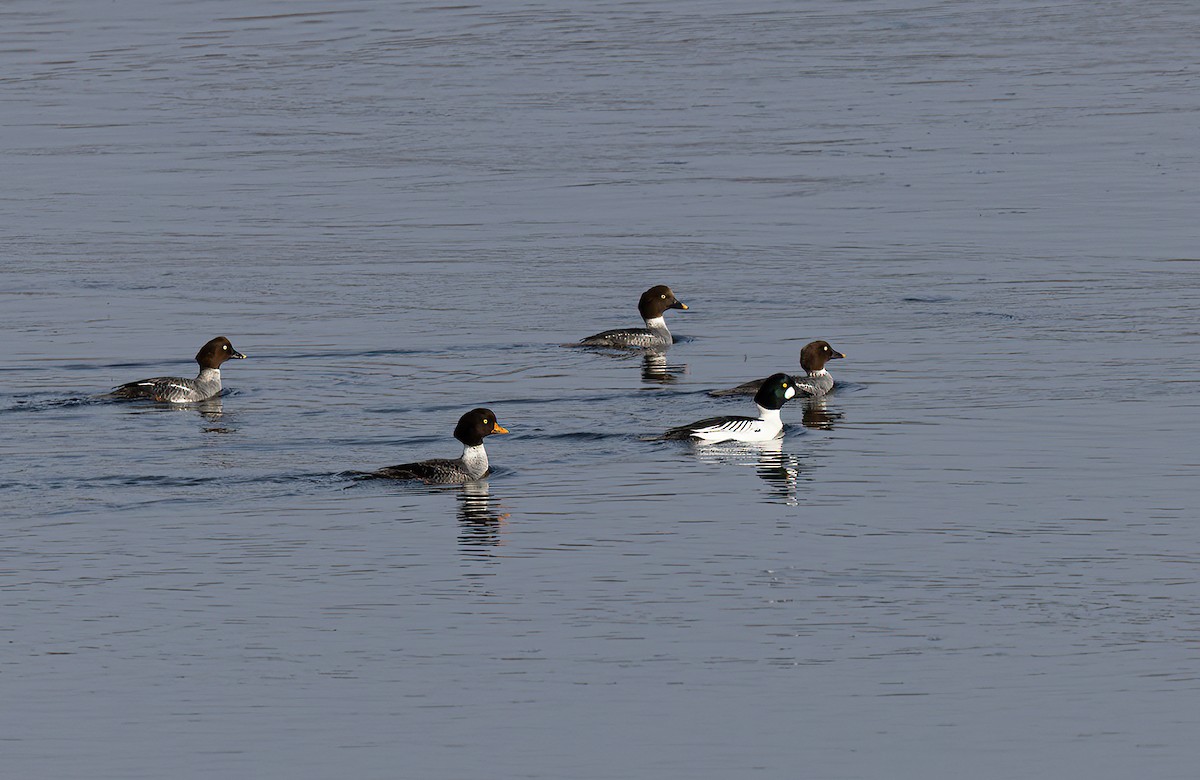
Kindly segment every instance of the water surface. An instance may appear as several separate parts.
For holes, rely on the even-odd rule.
[[[1194,34],[1200,11],[1193,3],[815,2],[412,5],[312,2],[16,3],[0,8],[0,144],[6,172],[0,203],[0,440],[3,765],[6,776],[52,778],[258,777],[823,778],[1193,777],[1197,756],[1198,525],[1197,129],[1200,125]],[[829,366],[844,385],[821,406],[786,406],[787,437],[777,446],[698,448],[646,439],[669,426],[750,406],[702,392],[795,367],[801,345],[822,337],[849,356]],[[461,412],[490,405],[513,434],[488,440],[495,476],[467,489],[353,482],[344,472],[457,453],[449,434]],[[219,333],[251,357],[225,367],[226,396],[196,409],[96,402],[92,396],[139,377],[193,370],[192,354]],[[635,324],[639,292],[665,282],[692,308],[667,315],[681,337],[663,364],[559,346],[605,328]]]

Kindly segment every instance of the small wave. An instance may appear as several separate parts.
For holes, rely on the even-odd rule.
[[[521,406],[550,406],[560,404],[576,405],[601,403],[630,397],[628,392],[584,396],[576,395],[558,395],[550,397],[536,397],[484,399],[477,399],[477,405],[484,405],[495,408],[502,421],[505,417],[503,407]],[[368,414],[399,416],[409,414],[420,414],[424,416],[445,413],[462,413],[471,407],[460,403],[452,404],[435,404],[419,407],[371,407],[364,410]]]
[[[323,472],[307,472],[285,473],[270,475],[261,475],[240,480],[234,480],[222,479],[223,482],[241,482],[249,484],[292,484],[298,482],[308,483],[317,485],[330,484],[338,480],[344,472],[335,473]]]
[[[368,358],[415,356],[449,356],[462,354],[469,350],[461,347],[448,347],[444,348],[406,349],[389,348],[383,349],[351,350],[311,350],[281,353],[255,353],[253,357],[278,360],[314,359],[318,360]],[[471,346],[470,350],[479,350],[489,353],[546,349],[550,345],[533,343],[523,344],[506,343],[502,344],[477,344]]]
[[[638,356],[646,352],[642,347],[623,345],[589,344],[581,342],[560,343],[560,347],[577,349],[596,354],[618,358]]]
[[[104,402],[102,396],[94,396],[92,397],[78,397],[51,399],[19,398],[10,406],[0,411],[7,412],[38,412],[59,409],[81,407]]]
[[[548,434],[528,434],[521,437],[525,439],[548,441],[599,441],[613,439],[626,439],[628,434],[591,431],[582,432],[575,432]]]
[[[840,394],[861,392],[868,389],[869,385],[863,383],[843,381],[838,379],[833,390],[829,395],[832,398]]]
[[[281,360],[345,358],[361,358],[416,355],[444,355],[451,354],[451,350],[441,349],[379,349],[350,351],[336,350],[314,351],[302,351],[282,353],[257,353],[252,357]]]
[[[232,480],[224,476],[219,477],[215,476],[187,477],[162,475],[136,475],[122,474],[120,475],[108,475],[80,478],[79,482],[84,484],[109,485],[128,487],[136,486],[185,487],[200,486],[219,481],[225,482],[248,481],[246,480]]]
[[[401,493],[416,494],[444,493],[458,491],[464,488],[464,483],[452,483],[442,484],[425,482],[419,479],[400,479],[378,475],[374,472],[354,471],[345,471],[329,475],[329,482],[345,483],[341,489],[346,490],[376,486],[393,492],[398,489]],[[494,470],[487,476],[491,478],[506,473],[506,469]],[[465,484],[470,485],[486,485],[486,481]]]
[[[314,484],[330,483],[339,476],[328,472],[294,472],[290,473],[248,475],[239,477],[227,474],[198,476],[163,475],[159,474],[114,474],[80,478],[78,482],[85,485],[129,487],[196,487],[214,484],[227,485],[269,485],[292,484],[299,482]]]

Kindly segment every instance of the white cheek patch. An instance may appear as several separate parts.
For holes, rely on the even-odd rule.
[[[794,397],[796,392],[794,387],[790,386],[785,389],[785,398],[790,399]]]

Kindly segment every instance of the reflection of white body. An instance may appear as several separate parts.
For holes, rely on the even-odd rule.
[[[783,437],[775,437],[761,441],[749,442],[727,441],[695,450],[696,457],[703,462],[728,465],[757,466],[764,461],[777,461],[783,452]]]
[[[489,483],[485,481],[468,481],[463,484],[459,495],[460,505],[460,521],[476,524],[493,524],[501,522],[508,514],[500,515],[492,510]],[[498,540],[493,540],[491,544],[499,544]]]
[[[706,445],[695,449],[696,457],[701,461],[729,466],[755,467],[759,477],[768,484],[771,497],[789,505],[797,505],[796,492],[800,469],[797,459],[783,451],[784,438],[778,437],[760,442],[738,442],[730,441]]]
[[[832,430],[835,424],[843,415],[839,412],[830,412],[823,396],[804,399],[802,423],[806,428],[828,430]]]
[[[667,363],[666,355],[663,351],[648,350],[643,354],[642,375],[644,381],[662,383],[673,381],[677,375],[686,371],[686,365],[671,365]]]
[[[463,484],[462,495],[469,501],[478,504],[484,509],[488,508],[490,496],[490,486],[488,482],[484,481],[474,481]]]

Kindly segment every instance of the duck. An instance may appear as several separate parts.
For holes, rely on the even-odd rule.
[[[835,383],[832,376],[825,367],[829,360],[846,358],[846,355],[834,349],[826,340],[816,340],[804,346],[800,354],[800,364],[807,374],[803,377],[797,379],[796,391],[801,394],[816,398],[822,397],[832,391]],[[735,395],[748,395],[756,393],[766,380],[761,379],[748,382],[733,388],[711,391],[709,395],[715,397]]]
[[[782,435],[783,427],[780,412],[783,405],[797,394],[795,378],[785,373],[777,373],[763,380],[753,399],[759,412],[758,417],[738,416],[728,416],[707,418],[688,425],[672,428],[663,434],[663,439],[678,440],[696,440],[700,443],[707,444],[728,441],[753,442],[767,441]]]
[[[670,287],[666,285],[657,285],[644,292],[639,299],[638,309],[644,321],[645,327],[608,330],[582,339],[579,344],[583,346],[601,347],[634,348],[653,350],[667,349],[674,341],[663,316],[668,309],[688,310],[688,306],[677,299]]]
[[[176,377],[156,377],[123,384],[113,389],[108,395],[120,399],[150,399],[155,401],[176,404],[197,403],[217,396],[222,392],[221,365],[228,359],[246,359],[246,355],[235,349],[228,337],[220,336],[209,341],[200,349],[195,358],[201,370],[195,379]]]
[[[463,454],[457,459],[433,459],[382,468],[367,475],[371,477],[406,480],[418,480],[432,484],[454,484],[478,481],[490,474],[489,460],[483,445],[484,437],[495,434],[506,434],[510,432],[499,424],[493,411],[487,408],[476,408],[464,414],[459,420],[453,434],[456,439],[463,444]]]

